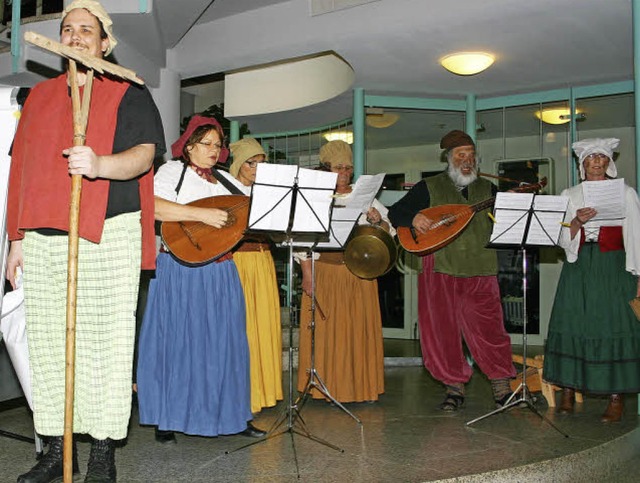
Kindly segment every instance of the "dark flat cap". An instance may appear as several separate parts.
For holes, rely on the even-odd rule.
[[[440,144],[440,148],[443,149],[450,150],[456,147],[463,146],[475,146],[473,139],[467,134],[460,130],[452,130],[444,136],[441,140]]]

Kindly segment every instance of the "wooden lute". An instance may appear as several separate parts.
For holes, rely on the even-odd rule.
[[[187,204],[187,206],[222,209],[228,212],[229,217],[226,225],[219,229],[201,222],[186,221],[176,222],[163,222],[161,226],[161,234],[163,242],[174,256],[183,262],[192,265],[201,265],[215,260],[230,251],[243,237],[247,227],[249,211],[249,197],[241,195],[222,195],[200,199]]]
[[[419,212],[434,222],[425,233],[419,233],[412,227],[406,227],[402,226],[397,228],[397,233],[400,244],[406,251],[420,255],[426,255],[434,252],[450,243],[458,237],[470,222],[475,214],[494,205],[495,196],[472,205],[458,204],[449,204],[424,209]],[[528,192],[540,190],[546,186],[547,178],[545,177],[538,182],[513,189],[514,192]]]

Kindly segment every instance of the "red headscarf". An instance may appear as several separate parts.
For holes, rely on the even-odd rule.
[[[213,126],[220,136],[221,142],[224,138],[224,135],[222,127],[216,119],[199,115],[194,115],[190,120],[188,125],[184,132],[177,141],[172,144],[172,154],[174,159],[182,157],[185,145],[195,129],[201,126],[208,125]],[[227,161],[229,154],[228,148],[222,146],[217,163],[224,163]]]

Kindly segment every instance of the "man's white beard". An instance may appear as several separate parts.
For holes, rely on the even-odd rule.
[[[455,167],[453,163],[449,163],[448,169],[448,173],[450,177],[456,186],[461,187],[467,186],[477,179],[477,170],[474,166],[472,173],[468,175],[464,175],[459,168]]]

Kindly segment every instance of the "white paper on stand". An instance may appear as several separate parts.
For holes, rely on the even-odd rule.
[[[333,249],[343,249],[357,221],[361,215],[361,210],[359,209],[343,207],[334,207],[332,213],[330,231],[330,241],[317,243],[316,248]],[[311,244],[306,245],[311,247]]]
[[[248,225],[249,229],[256,230],[280,232],[285,233],[288,228],[293,199],[293,188],[297,181],[298,190],[293,223],[291,231],[302,233],[327,232],[329,224],[329,216],[333,200],[332,195],[336,185],[337,174],[302,168],[294,165],[286,165],[259,163],[256,175],[256,180],[252,189],[252,202]]]
[[[559,241],[560,236],[566,211],[568,207],[569,198],[565,196],[545,195],[535,196],[533,207],[534,211],[531,219],[526,241],[526,245],[557,245]]]
[[[552,246],[557,245],[569,200],[567,196],[538,195],[521,193],[498,193],[494,206],[494,215],[495,221],[490,239],[490,244],[501,245],[519,245]]]
[[[528,219],[528,211],[531,206],[534,195],[530,193],[497,193],[494,205],[494,217],[495,221],[492,232],[490,236],[490,243],[513,245],[518,245],[522,243]]]

